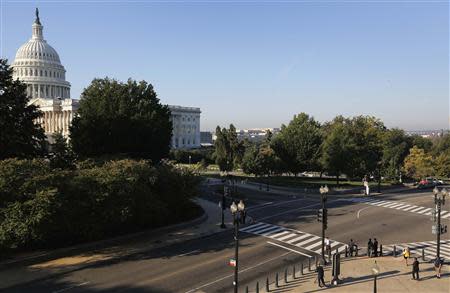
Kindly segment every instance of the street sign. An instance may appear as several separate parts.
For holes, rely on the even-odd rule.
[[[437,225],[432,225],[432,234],[436,234],[435,235],[439,232],[438,231]]]
[[[230,259],[229,261],[229,265],[233,267],[236,267],[236,260],[234,259]]]

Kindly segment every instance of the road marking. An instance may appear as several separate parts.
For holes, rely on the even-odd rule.
[[[196,288],[190,290],[184,293],[192,293],[198,290],[216,283],[226,279],[234,276],[234,274],[231,274],[215,280],[206,284],[200,286]],[[292,252],[287,252],[278,256],[262,262],[255,265],[239,271],[241,273],[250,270],[267,263],[277,259],[285,256],[291,253]]]
[[[292,239],[288,241],[286,241],[286,243],[291,244],[300,240],[306,238],[310,236],[309,234],[306,234],[302,235],[296,238]]]
[[[306,244],[316,240],[320,238],[321,237],[315,236],[313,236],[313,237],[299,243],[294,246],[300,247]]]
[[[284,246],[279,244],[274,243],[269,241],[267,241],[267,243],[272,245],[277,246],[286,250],[291,251],[295,253],[300,254],[304,256],[306,256],[310,258],[313,257],[309,255],[298,251]]]
[[[306,209],[314,206],[318,206],[322,204],[320,203],[317,203],[313,204],[299,208],[295,208],[287,211],[282,212],[272,215],[267,216],[262,218],[257,219],[257,221],[260,221],[275,217],[281,215],[293,212],[294,211],[298,211]],[[333,200],[329,202],[331,203],[332,202],[340,201],[338,200]]]
[[[91,282],[82,282],[84,283],[80,283],[73,286],[69,287],[54,291],[51,292],[55,293],[58,293],[63,292],[79,287],[83,286],[90,283]]]
[[[289,231],[282,231],[284,232],[277,233],[268,237],[272,238],[275,238],[285,234],[289,233]]]
[[[357,215],[358,220],[360,216],[360,212],[363,210],[370,208],[370,206],[368,207],[363,208],[359,210],[358,209]]]
[[[196,249],[198,250],[194,250],[186,253],[184,253],[176,256],[180,257],[189,255],[200,251],[201,250]]]
[[[286,236],[283,236],[283,237],[276,239],[279,241],[283,241],[287,239],[292,238],[298,235],[296,234],[292,233]]]

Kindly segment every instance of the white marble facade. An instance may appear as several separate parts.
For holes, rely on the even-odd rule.
[[[181,149],[200,148],[200,115],[201,113],[200,108],[191,107],[187,107],[168,105],[171,112],[171,118],[173,126],[173,134],[171,143],[171,147],[175,149]]]
[[[43,27],[40,21],[38,11],[36,8],[36,18],[32,26],[32,38],[18,49],[12,66],[13,70],[13,79],[17,78],[27,85],[27,94],[31,97],[30,104],[38,105],[44,116],[38,119],[49,138],[54,133],[60,132],[67,137],[69,133],[69,128],[74,114],[78,108],[79,104],[77,100],[70,98],[70,83],[65,80],[65,69],[61,62],[58,54],[55,49],[50,46],[43,37]]]

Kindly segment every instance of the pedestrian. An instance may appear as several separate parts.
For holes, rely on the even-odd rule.
[[[406,247],[404,248],[402,253],[405,260],[405,263],[407,267],[408,265],[408,260],[410,257],[410,252],[409,247]]]
[[[418,280],[419,280],[419,262],[416,256],[414,259],[412,271],[413,279]]]
[[[246,212],[248,211],[244,210],[242,212],[242,224],[245,224],[246,222]]]
[[[378,255],[378,242],[376,238],[374,238],[373,247],[373,252],[375,257],[379,256]]]
[[[324,276],[324,271],[323,267],[321,263],[319,263],[317,267],[317,278],[319,287],[327,286],[325,285]]]
[[[350,257],[354,256],[353,255],[354,247],[355,243],[354,245],[353,239],[350,239],[349,248]]]
[[[331,258],[331,249],[330,240],[329,238],[325,238],[325,242],[326,254],[327,255],[330,260]]]
[[[368,257],[372,257],[373,243],[371,237],[368,242],[367,253]]]
[[[434,265],[436,273],[437,278],[440,278],[441,276],[442,260],[440,258],[436,258],[434,262]]]

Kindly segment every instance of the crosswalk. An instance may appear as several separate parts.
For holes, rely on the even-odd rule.
[[[418,256],[422,256],[422,249],[424,249],[424,254],[427,259],[433,259],[436,257],[437,249],[437,241],[427,241],[423,242],[405,243],[399,244],[395,244],[398,256],[402,254],[401,253],[404,248],[408,247],[412,253]],[[450,259],[450,240],[441,240],[440,252],[440,256],[448,260]],[[394,244],[390,245],[383,246],[383,254],[392,254],[394,248]]]
[[[379,200],[367,198],[351,198],[346,200],[354,202],[363,203],[378,207],[390,208],[402,211],[410,212],[419,214],[427,216],[431,216],[433,208],[429,208],[420,206],[412,205],[407,203],[395,201],[383,200]],[[441,218],[446,219],[450,218],[450,211],[441,210]]]
[[[252,234],[258,235],[300,248],[307,250],[314,253],[321,254],[321,244],[322,238],[318,236],[304,232],[262,222],[258,222],[246,227],[240,229],[240,231]],[[334,240],[330,240],[331,249],[334,253],[337,248],[339,252],[345,251],[345,244]]]

